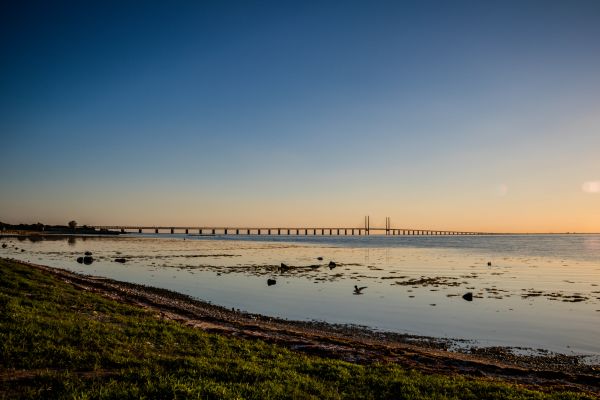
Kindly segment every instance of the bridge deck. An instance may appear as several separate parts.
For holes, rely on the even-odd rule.
[[[240,227],[214,226],[143,226],[121,225],[107,225],[105,226],[91,226],[97,229],[111,230],[123,232],[123,233],[130,232],[145,233],[143,232],[159,233],[167,231],[172,234],[177,233],[185,233],[187,234],[196,232],[200,234],[208,233],[230,235],[230,234],[259,235],[263,234],[272,235],[366,235],[373,233],[382,233],[386,235],[481,235],[490,233],[476,232],[456,231],[404,228],[360,227]]]

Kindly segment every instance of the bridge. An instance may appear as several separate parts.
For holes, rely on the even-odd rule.
[[[331,235],[346,236],[356,236],[369,235],[372,233],[393,236],[412,236],[417,235],[421,236],[458,235],[479,235],[490,234],[482,232],[460,231],[439,230],[404,228],[398,228],[392,227],[390,217],[386,218],[385,227],[370,227],[370,217],[365,217],[364,226],[342,227],[261,227],[203,226],[144,226],[122,225],[96,225],[91,227],[102,230],[117,231],[123,233],[169,233],[173,234],[178,233],[205,235],[302,235],[316,235],[327,236]]]

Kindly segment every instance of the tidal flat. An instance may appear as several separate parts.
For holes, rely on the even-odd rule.
[[[202,237],[181,235],[125,235],[118,237],[3,237],[0,241],[7,246],[0,249],[0,256],[60,268],[83,274],[98,276],[171,290],[227,308],[274,318],[359,326],[377,331],[436,338],[461,351],[485,348],[503,348],[518,354],[526,349],[532,354],[556,353],[579,358],[582,363],[597,364],[600,353],[600,250],[600,237],[596,235],[544,235],[441,238],[372,237],[368,238],[344,237],[289,238],[275,237],[248,238],[231,236]],[[93,254],[93,263],[86,265],[76,261],[87,252]],[[354,286],[367,288],[355,294]]]
[[[292,322],[243,313],[199,301],[175,292],[98,277],[85,276],[60,269],[0,259],[0,398],[190,398],[395,398],[418,399],[434,398],[543,399],[591,399],[598,395],[598,376],[592,367],[573,364],[562,358],[537,363],[535,357],[516,357],[498,360],[502,353],[491,349],[479,355],[463,355],[412,343],[408,338],[325,324]]]

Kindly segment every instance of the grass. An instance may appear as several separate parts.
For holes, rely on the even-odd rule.
[[[306,355],[254,340],[247,340],[207,333],[173,322],[161,320],[153,313],[131,306],[122,304],[76,288],[34,268],[0,258],[0,398],[62,398],[77,399],[100,398],[247,398],[251,399],[286,398],[336,399],[340,398],[457,399],[585,399],[586,395],[566,392],[544,393],[497,381],[456,376],[428,375],[391,365],[363,365]]]

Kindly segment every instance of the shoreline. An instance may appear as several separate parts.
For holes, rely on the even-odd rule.
[[[130,304],[155,312],[163,319],[170,320],[208,332],[273,343],[300,352],[362,364],[379,363],[392,363],[422,372],[450,375],[457,374],[478,377],[484,376],[536,387],[585,390],[600,394],[600,366],[580,363],[581,357],[550,353],[546,355],[525,356],[512,354],[509,348],[495,347],[473,349],[469,351],[448,351],[447,341],[429,337],[374,331],[364,327],[313,322],[292,321],[232,310],[168,290],[75,273],[61,269],[9,259],[7,259],[45,272],[84,291],[96,293],[121,303]]]
[[[468,351],[471,346],[511,348],[516,354],[545,355],[547,351],[564,354],[587,356],[582,362],[600,364],[596,321],[600,296],[597,266],[588,260],[594,252],[582,252],[582,259],[575,258],[568,252],[549,257],[540,254],[554,251],[537,238],[527,242],[524,251],[512,251],[520,245],[520,241],[508,241],[496,246],[494,240],[484,241],[480,248],[440,244],[431,249],[421,249],[419,245],[391,245],[389,250],[376,239],[374,251],[353,244],[317,243],[278,243],[265,237],[269,243],[207,238],[199,241],[166,235],[162,238],[129,235],[116,237],[36,237],[0,238],[8,247],[0,252],[3,256],[86,274],[91,274],[173,290],[215,303],[255,313],[305,321],[324,321],[344,324],[349,322],[378,331],[389,331],[443,338]],[[94,266],[76,265],[76,258],[89,250],[94,252]],[[366,296],[350,297],[351,287],[358,282],[369,286]],[[460,297],[471,290],[475,297],[474,302],[466,302]],[[571,242],[559,240],[554,242],[559,250]],[[115,258],[124,258],[128,263],[122,267],[115,263]],[[584,250],[585,241],[578,239],[575,248]],[[337,262],[335,270],[327,267],[329,259]],[[267,285],[269,279],[277,279],[278,286]],[[292,268],[280,271],[280,261]],[[539,275],[546,275],[546,280],[538,282]],[[485,266],[486,261],[493,261],[494,267]]]

